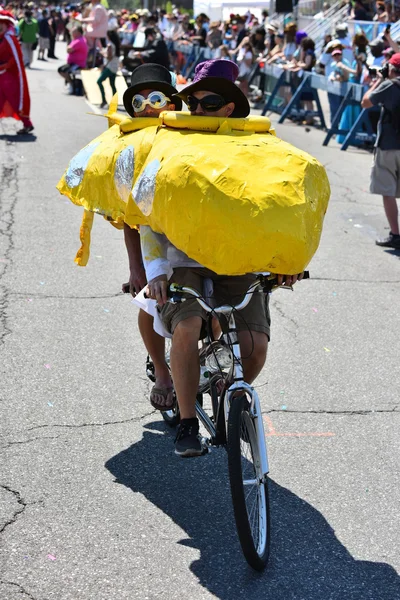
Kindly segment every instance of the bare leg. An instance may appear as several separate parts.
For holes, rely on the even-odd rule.
[[[201,317],[190,317],[177,325],[174,331],[171,352],[171,370],[178,401],[180,413],[182,419],[196,418],[195,405],[199,381],[200,369],[198,343],[202,322]]]
[[[138,324],[140,332],[146,348],[154,364],[156,381],[155,386],[162,388],[167,388],[172,386],[171,376],[167,365],[165,361],[165,339],[154,331],[153,324],[153,317],[141,309],[138,318]],[[161,405],[163,404],[170,405],[172,401],[172,397],[166,397],[155,394],[153,398],[156,403]]]
[[[392,233],[396,235],[399,235],[398,209],[396,198],[388,196],[383,196],[383,201],[385,213]]]
[[[72,82],[72,80],[69,74],[70,73],[59,73],[65,80],[68,84],[71,84]]]
[[[268,337],[265,333],[257,332],[241,331],[238,335],[242,359],[245,381],[250,384],[254,381],[261,371],[265,363],[267,354],[268,342]]]

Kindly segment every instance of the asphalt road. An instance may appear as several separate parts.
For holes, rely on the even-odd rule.
[[[135,306],[118,291],[129,274],[122,234],[97,217],[92,234],[92,255],[87,268],[79,268],[72,262],[79,244],[80,211],[54,189],[70,158],[107,126],[104,120],[87,114],[90,109],[82,98],[66,96],[54,64],[36,63],[29,74],[36,137],[29,141],[15,137],[16,123],[0,121],[0,349],[1,355],[0,596],[1,600],[132,600],[184,598],[196,600],[251,598],[257,600],[393,600],[400,598],[399,471],[399,408],[400,254],[374,246],[374,237],[386,229],[380,198],[367,193],[371,154],[352,149],[341,153],[334,142],[323,149],[321,132],[291,125],[278,126],[278,135],[315,155],[326,166],[333,190],[320,248],[310,267],[312,280],[297,285],[294,293],[279,290],[272,298],[273,329],[267,364],[257,383],[266,420],[271,469],[272,534],[271,561],[266,573],[256,574],[245,564],[236,536],[229,493],[226,455],[222,449],[197,460],[182,460],[173,455],[173,435],[149,404],[149,385],[144,372],[145,352],[137,330]]]

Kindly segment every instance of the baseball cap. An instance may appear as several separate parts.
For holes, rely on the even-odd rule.
[[[393,66],[394,66],[396,70],[400,70],[400,53],[395,53],[389,60],[388,62]]]

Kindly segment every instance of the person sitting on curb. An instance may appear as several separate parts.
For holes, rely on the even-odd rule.
[[[162,111],[181,110],[182,106],[182,100],[175,96],[173,101],[172,96],[178,92],[172,84],[171,73],[161,65],[148,63],[137,67],[132,75],[131,85],[125,92],[123,98],[125,109],[131,117],[158,117]],[[165,360],[165,339],[155,331],[153,317],[141,308],[138,317],[138,326],[144,343],[154,365],[155,371],[155,384],[151,391],[150,402],[154,408],[163,411],[173,409],[175,402],[174,391],[169,370]],[[141,252],[139,231],[124,224],[124,235],[129,261],[130,273],[129,282],[130,291],[133,297],[146,286],[147,282]]]
[[[86,67],[88,52],[88,48],[86,40],[84,36],[82,27],[75,27],[72,31],[72,40],[67,47],[68,58],[67,59],[67,64],[60,66],[58,72],[65,80],[69,85],[69,93],[74,94],[73,84],[71,74],[80,69],[85,69]]]

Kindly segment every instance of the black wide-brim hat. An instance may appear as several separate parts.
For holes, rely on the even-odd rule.
[[[152,89],[164,93],[171,101],[175,106],[176,111],[182,110],[182,100],[175,95],[179,92],[172,84],[171,74],[164,66],[153,63],[148,63],[138,66],[133,72],[131,78],[131,86],[125,92],[123,96],[123,101],[125,109],[131,117],[135,116],[132,105],[133,96],[139,93],[145,89]]]
[[[190,95],[197,91],[209,91],[222,96],[227,103],[233,102],[236,105],[231,117],[236,118],[243,118],[248,116],[250,112],[250,106],[247,98],[235,83],[239,70],[237,65],[233,61],[218,59],[201,62],[196,68],[193,83],[186,87],[173,98],[182,98],[184,101]]]

